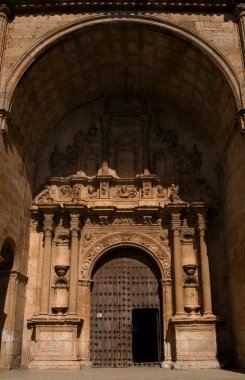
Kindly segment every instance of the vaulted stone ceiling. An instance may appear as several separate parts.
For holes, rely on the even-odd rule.
[[[139,97],[144,98],[151,104],[159,106],[168,103],[172,105],[181,118],[190,118],[192,122],[215,140],[220,147],[227,140],[234,125],[236,106],[231,90],[225,78],[209,59],[193,45],[166,32],[164,33],[149,27],[144,27],[131,23],[113,23],[107,26],[94,27],[71,36],[67,37],[44,53],[29,69],[25,74],[15,90],[12,105],[11,114],[24,139],[25,144],[29,152],[29,157],[34,157],[38,145],[44,131],[54,128],[64,117],[78,107],[99,98],[108,98],[120,95],[124,97]]]

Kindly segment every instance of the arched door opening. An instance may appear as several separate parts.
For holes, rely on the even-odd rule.
[[[132,248],[125,247],[117,250],[113,250],[97,262],[92,274],[91,307],[91,359],[93,366],[102,367],[122,367],[140,364],[159,363],[162,359],[163,354],[161,345],[162,327],[162,305],[161,301],[160,272],[154,261],[143,252]]]

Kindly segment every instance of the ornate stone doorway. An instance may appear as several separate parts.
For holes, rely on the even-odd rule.
[[[162,313],[161,296],[160,272],[154,261],[143,252],[135,249],[125,247],[111,252],[102,258],[96,265],[92,274],[91,307],[91,361],[94,366],[107,367],[129,366],[138,363],[161,362],[161,350],[160,346],[161,326],[157,320]],[[142,325],[142,312],[144,315],[143,321],[151,324],[146,328],[156,336],[151,340],[146,331],[141,330],[147,326]],[[152,355],[149,355],[149,343],[150,345]],[[138,348],[141,343],[141,349]]]

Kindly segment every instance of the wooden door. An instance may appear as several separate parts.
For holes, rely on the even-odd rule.
[[[159,310],[159,315],[161,315],[160,294],[160,288],[159,283],[160,275],[158,269],[152,259],[142,252],[132,249],[125,249],[121,250],[116,250],[104,256],[97,264],[92,275],[93,284],[91,298],[91,360],[94,366],[108,367],[129,366],[133,364],[132,340],[132,310],[139,309],[153,308]],[[160,337],[159,335],[157,345],[159,350],[159,345]],[[159,352],[158,357],[162,354]]]

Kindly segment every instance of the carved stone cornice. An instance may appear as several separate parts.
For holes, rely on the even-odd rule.
[[[130,10],[143,11],[181,11],[203,11],[201,12],[220,11],[225,12],[234,10],[235,4],[234,0],[196,0],[196,2],[184,0],[175,1],[171,0],[149,1],[145,2],[140,0],[140,2],[119,0],[115,2],[109,0],[105,0],[102,2],[79,0],[67,0],[63,1],[51,0],[47,1],[39,0],[10,0],[7,2],[11,4],[16,14],[29,14],[45,12],[51,13],[54,12],[58,13],[67,12],[75,13],[82,11],[126,11]]]
[[[40,314],[36,314],[32,316],[32,318],[27,321],[29,327],[34,327],[40,325],[61,325],[78,325],[82,323],[84,321],[76,314],[55,315]]]

